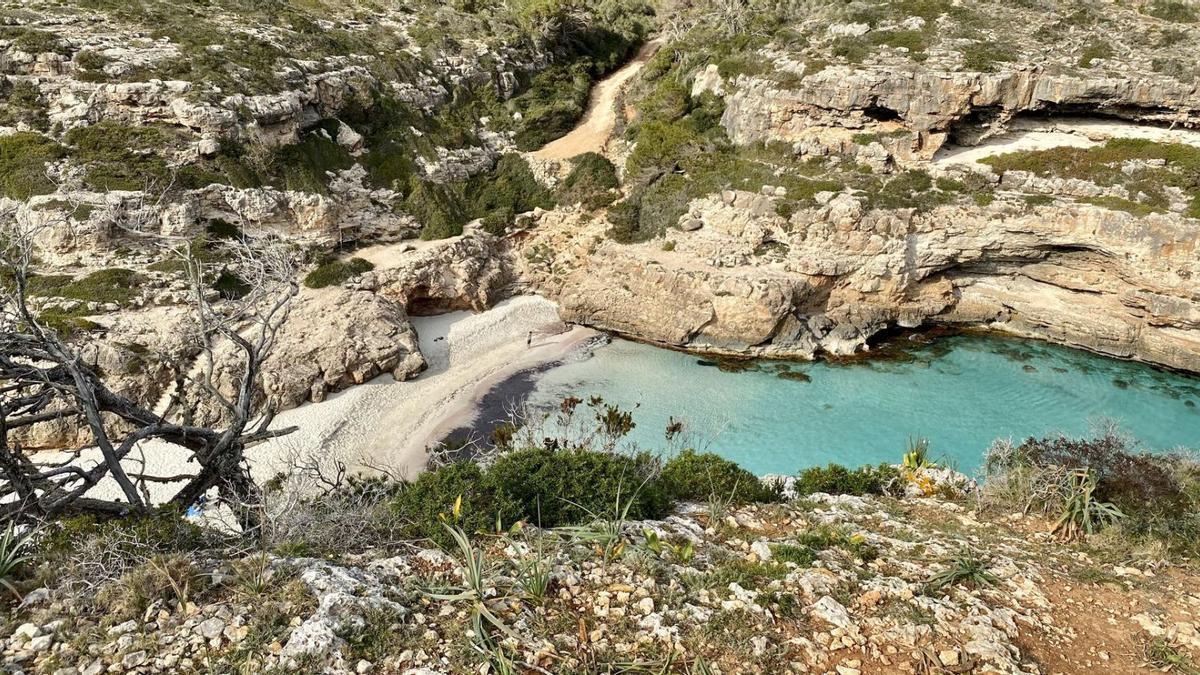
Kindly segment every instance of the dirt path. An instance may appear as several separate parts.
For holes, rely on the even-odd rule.
[[[566,135],[546,145],[533,153],[533,157],[544,160],[568,159],[586,152],[599,152],[603,150],[616,125],[616,100],[625,85],[655,53],[662,43],[658,40],[652,40],[644,45],[630,62],[598,83],[591,92],[586,113],[581,123]]]

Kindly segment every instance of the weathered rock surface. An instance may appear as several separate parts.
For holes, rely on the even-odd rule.
[[[298,299],[277,337],[276,347],[264,365],[263,387],[268,397],[281,409],[290,408],[305,402],[323,400],[328,393],[368,381],[381,374],[389,373],[398,380],[409,379],[425,368],[425,361],[420,352],[416,335],[402,306],[372,293],[335,288],[305,295]]]
[[[548,226],[529,245],[557,252],[552,261],[524,262],[541,289],[558,299],[570,320],[669,345],[717,352],[810,357],[819,353],[844,354],[864,348],[873,335],[891,326],[915,327],[928,322],[970,323],[1038,337],[1123,358],[1132,358],[1185,370],[1200,371],[1200,230],[1193,221],[1170,213],[1142,217],[1085,205],[1028,207],[1022,202],[1000,201],[986,208],[946,206],[921,214],[910,210],[866,211],[858,198],[843,192],[818,208],[802,209],[787,219],[772,213],[755,216],[753,204],[763,196],[739,191],[728,201],[718,194],[693,203],[691,211],[707,225],[702,230],[679,234],[672,252],[652,242],[640,245],[594,244],[598,231],[568,217],[542,219]]]

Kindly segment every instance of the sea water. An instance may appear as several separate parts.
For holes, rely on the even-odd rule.
[[[665,429],[672,420],[685,422],[691,445],[718,453],[761,475],[794,473],[803,468],[835,462],[849,466],[899,461],[910,438],[928,438],[935,460],[968,473],[976,471],[993,441],[1055,435],[1086,436],[1111,423],[1151,452],[1200,447],[1200,379],[1035,341],[984,335],[957,335],[905,346],[878,358],[803,363],[768,361],[734,364],[618,339],[536,376],[527,402],[535,409],[552,410],[569,394],[586,400],[592,395],[633,412],[636,425],[625,441],[650,451],[668,451]]]

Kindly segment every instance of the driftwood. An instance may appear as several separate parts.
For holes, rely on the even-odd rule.
[[[259,391],[261,370],[298,289],[290,253],[278,242],[241,239],[227,243],[225,252],[251,290],[237,301],[215,301],[207,297],[204,265],[185,241],[169,249],[185,263],[191,282],[191,326],[179,326],[199,356],[195,364],[175,365],[176,388],[166,409],[159,412],[113,391],[80,354],[88,336],[64,336],[47,326],[29,306],[27,293],[36,238],[48,225],[22,225],[14,208],[0,214],[0,264],[6,272],[0,280],[0,479],[0,520],[34,521],[80,512],[110,517],[148,512],[147,481],[181,483],[168,503],[187,509],[212,489],[234,510],[244,531],[258,530],[261,491],[251,478],[244,454],[248,447],[292,430],[269,430],[274,415]],[[68,417],[86,427],[103,460],[93,466],[70,461],[50,464],[27,455],[18,444],[10,442],[13,431],[36,423]],[[151,439],[187,449],[197,470],[188,476],[158,477],[128,473],[121,460]],[[115,482],[124,498],[118,500],[91,499],[87,493],[105,477]],[[220,425],[193,424],[201,404],[222,409]],[[220,344],[222,363],[238,373],[232,386],[219,386],[215,378]]]

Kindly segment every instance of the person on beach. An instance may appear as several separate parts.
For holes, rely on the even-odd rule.
[[[527,348],[531,346],[533,331],[529,331],[527,337]]]

